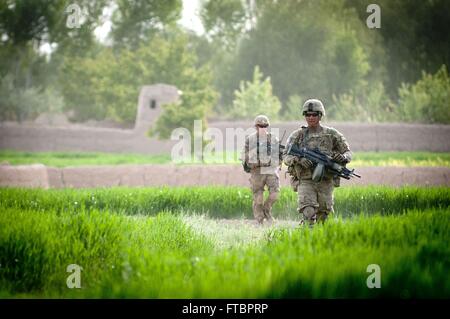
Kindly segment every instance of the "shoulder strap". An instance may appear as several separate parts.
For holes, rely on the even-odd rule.
[[[305,139],[306,141],[309,135],[309,131],[307,127],[302,127],[300,132],[297,136],[296,141],[295,139],[295,144],[299,144],[299,143],[301,139],[301,145],[299,145],[303,147],[305,143]]]
[[[257,149],[257,156],[258,166],[260,166],[260,161],[259,146],[259,133],[257,130],[256,134],[257,140],[257,145],[256,143]]]

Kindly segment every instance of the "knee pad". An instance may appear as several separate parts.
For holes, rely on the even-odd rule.
[[[317,213],[316,208],[311,206],[307,206],[302,209],[303,216],[307,219],[309,220],[315,218]]]

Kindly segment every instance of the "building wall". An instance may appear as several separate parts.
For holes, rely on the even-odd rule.
[[[142,87],[138,99],[136,123],[133,129],[109,128],[100,128],[89,126],[72,125],[67,122],[60,122],[58,126],[32,125],[20,125],[16,123],[0,123],[0,149],[5,149],[25,151],[65,151],[90,152],[159,154],[170,153],[173,147],[178,141],[163,141],[148,138],[147,133],[161,112],[164,104],[177,102],[181,93],[175,86],[164,84],[156,84]],[[450,152],[450,125],[392,124],[334,123],[328,124],[325,120],[324,125],[333,126],[345,135],[353,151],[421,151]],[[232,135],[237,132],[251,132],[253,125],[252,121],[213,121],[208,124],[218,146],[222,145],[229,151],[240,151],[244,140],[244,134],[238,138]],[[278,129],[279,137],[285,132],[284,142],[291,132],[298,128],[305,123],[297,122],[273,123],[272,128],[274,132]]]
[[[170,153],[172,147],[179,141],[162,141],[146,137],[146,130],[137,130],[72,127],[44,127],[22,126],[14,124],[0,124],[0,149],[27,151],[67,151],[90,152],[127,153],[154,154]],[[450,125],[374,124],[342,123],[331,123],[330,125],[342,132],[346,137],[353,151],[419,151],[450,152]],[[225,138],[228,130],[234,133],[236,128],[246,130],[252,127],[252,122],[209,122],[209,128],[217,128],[222,134],[222,144],[226,147]],[[273,129],[278,128],[280,138],[286,130],[284,142],[288,135],[300,125],[297,123],[273,124]],[[229,149],[239,150],[241,143],[235,142]]]

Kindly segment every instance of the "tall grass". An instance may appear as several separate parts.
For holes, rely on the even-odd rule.
[[[252,195],[248,188],[240,187],[193,187],[163,188],[150,187],[148,188],[73,189],[48,190],[36,189],[0,188],[0,207],[23,209],[32,209],[38,211],[52,210],[69,212],[83,210],[105,210],[124,213],[130,215],[154,215],[160,211],[187,212],[195,212],[216,218],[243,217],[251,217]],[[344,187],[335,189],[335,211],[337,215],[347,216],[359,213],[363,211],[368,214],[378,213],[387,214],[396,214],[401,213],[409,209],[446,208],[450,207],[450,188],[442,187],[407,187],[397,188],[378,186],[367,186],[365,187]],[[273,213],[276,218],[287,219],[297,218],[297,194],[287,188],[282,188],[279,199],[274,206]]]
[[[96,211],[81,211],[74,213],[39,212],[31,210],[6,209],[0,212],[0,266],[0,294],[5,293],[27,293],[31,291],[37,296],[51,294],[54,287],[67,289],[66,282],[67,275],[66,267],[72,263],[83,267],[84,288],[96,287],[112,275],[126,282],[128,273],[135,263],[154,261],[157,266],[148,265],[156,274],[159,268],[174,271],[174,266],[166,265],[160,262],[165,258],[182,260],[199,251],[207,252],[212,249],[212,245],[200,236],[194,234],[191,229],[170,214],[161,214],[154,218],[137,221],[125,216]],[[166,280],[163,275],[160,280]]]
[[[349,219],[336,218],[312,229],[268,229],[258,245],[232,247],[228,249],[215,249],[214,240],[194,231],[183,223],[179,217],[166,213],[151,217],[134,217],[96,210],[73,212],[38,211],[10,208],[0,211],[0,295],[5,297],[170,298],[273,298],[323,297],[332,298],[357,297],[429,297],[450,298],[450,280],[447,273],[450,265],[448,242],[450,238],[450,214],[448,209],[411,210],[403,214],[384,216],[369,216],[365,214]],[[66,287],[67,265],[73,263],[82,266],[82,289],[70,289]],[[381,268],[381,289],[369,289],[366,284],[368,264],[378,264]]]
[[[298,228],[297,223],[285,222],[274,228],[258,228],[237,219],[232,225],[217,217],[250,216],[251,197],[248,189],[223,187],[213,188],[129,189],[56,190],[0,189],[0,297],[112,298],[291,298],[304,297],[351,298],[382,297],[425,297],[450,298],[450,280],[447,273],[450,265],[450,197],[448,188],[417,188],[359,187],[336,189],[336,216],[311,230]],[[296,194],[284,188],[275,211],[279,217],[295,217]],[[82,289],[69,289],[66,285],[68,264],[82,266]],[[381,289],[369,289],[366,285],[368,264],[378,264],[381,268]]]
[[[162,164],[169,163],[171,160],[170,154],[149,155],[137,154],[127,154],[88,152],[26,152],[10,150],[0,150],[0,161],[6,161],[13,165],[23,165],[40,163],[49,166],[57,167],[76,166],[99,165],[139,164]]]
[[[361,167],[384,166],[412,167],[423,166],[433,166],[450,167],[450,153],[414,152],[355,152],[350,167]]]

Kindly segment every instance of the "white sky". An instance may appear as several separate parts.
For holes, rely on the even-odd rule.
[[[204,29],[199,16],[200,4],[200,0],[183,0],[183,4],[182,17],[179,22],[183,26],[200,34],[204,34]]]

